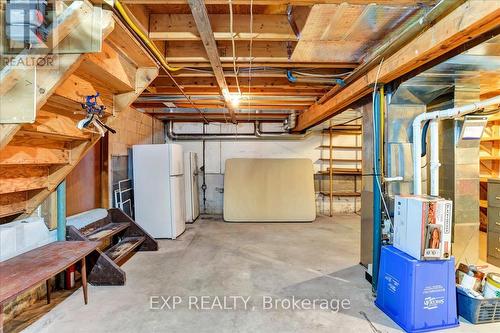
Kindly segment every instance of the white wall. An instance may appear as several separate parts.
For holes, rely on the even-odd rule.
[[[206,214],[222,214],[223,208],[223,182],[226,160],[232,158],[310,158],[314,164],[315,172],[320,170],[321,166],[317,160],[321,158],[322,151],[316,148],[325,140],[324,145],[328,145],[328,137],[323,138],[319,133],[314,134],[303,140],[291,141],[275,141],[259,140],[246,141],[240,140],[206,141],[206,181],[207,189]],[[253,132],[253,124],[211,124],[206,126],[206,133],[233,133],[244,134]],[[352,212],[360,208],[359,199],[347,198],[337,198],[334,202],[334,212]],[[203,150],[201,141],[175,141],[183,146],[185,152],[192,151],[197,153],[199,168],[203,165],[202,156]],[[174,130],[177,134],[188,133],[202,133],[203,129],[200,123],[175,123]],[[329,205],[328,199],[317,195],[317,214],[327,214]],[[336,156],[346,158],[354,158],[353,152],[339,152]],[[347,138],[343,136],[343,145],[355,144],[355,137]],[[200,206],[203,213],[203,203],[201,196],[202,174],[200,173],[199,183],[200,191]],[[264,124],[263,131],[276,131],[277,127],[271,129],[272,124]],[[319,181],[316,181],[316,187],[319,188]],[[325,164],[322,170],[327,170]],[[328,158],[326,153],[323,158]]]

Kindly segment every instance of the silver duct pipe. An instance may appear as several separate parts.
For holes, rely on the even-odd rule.
[[[260,121],[254,121],[254,131],[252,134],[248,133],[244,134],[224,133],[217,134],[213,133],[208,133],[204,134],[198,133],[185,133],[179,134],[174,131],[174,121],[169,121],[166,127],[166,134],[169,139],[175,141],[201,141],[205,140],[210,141],[241,140],[267,140],[271,141],[294,140],[302,140],[310,136],[313,132],[312,130],[302,134],[294,134],[286,132],[281,133],[275,132],[265,132],[260,129]]]

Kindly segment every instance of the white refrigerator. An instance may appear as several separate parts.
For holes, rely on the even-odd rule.
[[[134,186],[135,218],[136,222],[155,238],[169,238],[174,239],[182,233],[185,229],[185,190],[182,146],[175,144],[153,144],[149,145],[133,145],[133,168]]]
[[[193,152],[185,152],[184,155],[184,164],[185,172],[184,170],[185,184],[186,206],[186,223],[192,223],[199,217],[200,213],[199,197],[198,180],[197,154]]]

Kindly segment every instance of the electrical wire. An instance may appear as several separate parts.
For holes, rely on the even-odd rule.
[[[392,227],[393,227],[393,222],[390,216],[388,208],[382,190],[379,178],[379,172],[377,169],[377,162],[374,165],[374,175],[381,198],[387,217],[389,220]],[[383,62],[384,62],[384,58],[382,58],[379,65],[375,79],[374,86],[374,90],[372,96],[372,114],[374,120],[375,118],[375,97],[377,92],[377,88],[378,80]],[[375,123],[376,122],[372,121],[373,131],[373,142],[375,143],[377,139],[375,136],[376,130]],[[374,148],[373,153],[374,162],[379,158],[375,154],[375,150]]]
[[[125,9],[119,1],[115,0],[114,2],[114,6],[130,28],[134,31],[147,47],[155,56],[159,62],[161,62],[164,67],[168,69],[168,71],[177,71],[183,68],[179,67],[171,67],[156,46],[142,31],[133,21],[128,14]]]
[[[251,118],[250,105],[251,89],[252,69],[252,65],[253,57],[252,59],[253,43],[253,0],[251,0],[250,3],[250,32],[249,53],[249,68],[248,75],[249,73],[248,80],[248,97],[247,101],[248,105],[248,120],[252,119]]]
[[[128,15],[121,3],[117,0],[115,0],[114,4],[116,9],[120,15],[125,21],[133,34],[140,39],[141,42],[146,46],[147,50],[155,55],[156,59],[177,88],[186,99],[187,99],[194,109],[198,111],[205,123],[209,123],[203,112],[197,107],[189,96],[185,93],[183,89],[174,78],[170,71],[177,71],[183,68],[174,68],[169,66],[167,62],[160,52],[156,47],[143,33],[134,23]]]
[[[286,76],[287,71],[282,68],[274,67],[252,67],[251,69],[247,68],[237,68],[235,64],[233,64],[235,75],[238,75],[243,72],[268,71],[274,71],[278,73],[282,73]],[[348,72],[336,74],[325,74],[309,73],[302,71],[294,70],[290,71],[297,76],[311,77],[316,78],[340,78],[348,75],[353,72]],[[213,70],[196,68],[186,67],[182,69],[196,72],[213,74]]]
[[[230,30],[232,46],[233,58],[233,67],[238,93],[241,97],[241,91],[238,78],[238,72],[236,66],[236,51],[234,35],[233,28],[234,23],[233,12],[232,0],[228,0],[229,5],[230,19]]]
[[[166,71],[167,74],[179,90],[182,94],[189,102],[195,110],[197,110],[202,118],[203,118],[204,122],[208,124],[210,122],[209,121],[201,110],[197,107],[189,96],[185,93],[183,89],[177,82],[169,71]]]
[[[321,74],[311,73],[307,73],[300,71],[292,70],[293,73],[300,76],[316,77],[321,78],[337,78],[346,76],[352,73],[352,71],[343,73],[335,74]]]

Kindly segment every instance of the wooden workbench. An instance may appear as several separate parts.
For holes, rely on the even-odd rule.
[[[3,319],[2,312],[4,303],[15,298],[15,297],[40,284],[45,282],[47,287],[47,302],[50,303],[50,296],[49,279],[76,263],[81,262],[81,269],[82,285],[84,296],[84,301],[87,305],[87,282],[85,257],[97,248],[98,242],[82,241],[66,241],[64,242],[54,242],[19,255],[6,261],[0,263],[0,333],[2,330]]]

